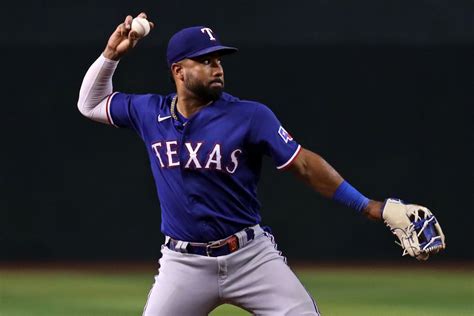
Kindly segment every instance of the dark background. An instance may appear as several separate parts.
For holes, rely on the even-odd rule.
[[[0,259],[4,261],[23,260],[156,260],[163,237],[160,232],[160,210],[145,150],[139,138],[131,132],[88,121],[77,110],[76,105],[80,84],[87,69],[102,51],[110,34],[127,14],[137,15],[143,9],[158,26],[120,64],[114,79],[114,90],[137,93],[153,92],[166,94],[171,91],[165,60],[166,43],[175,30],[192,25],[206,25],[214,29],[226,44],[239,47],[240,53],[224,59],[227,92],[243,98],[256,100],[269,105],[298,142],[322,155],[353,185],[371,198],[397,197],[431,207],[443,225],[449,248],[434,261],[472,259],[473,161],[474,5],[473,1],[293,1],[85,1],[74,3],[59,1],[1,3],[2,100],[0,198]],[[397,260],[400,252],[384,224],[370,222],[352,211],[320,197],[288,174],[277,172],[269,159],[265,165],[259,192],[264,223],[272,227],[280,247],[291,260]]]

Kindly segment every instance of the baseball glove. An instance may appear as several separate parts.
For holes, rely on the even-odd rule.
[[[403,205],[402,201],[395,199],[386,199],[382,212],[382,216],[385,223],[390,229],[393,234],[397,236],[399,242],[395,242],[402,247],[403,251],[402,256],[409,255],[419,260],[427,260],[430,254],[434,254],[446,248],[445,237],[439,224],[435,217],[430,210],[423,206],[412,204]]]

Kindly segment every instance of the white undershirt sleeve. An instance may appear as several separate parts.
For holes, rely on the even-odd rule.
[[[108,108],[112,97],[113,88],[112,83],[112,77],[118,64],[118,61],[108,59],[101,55],[91,66],[86,73],[82,83],[79,95],[78,106],[79,111],[86,117],[95,121],[108,124],[113,124]]]

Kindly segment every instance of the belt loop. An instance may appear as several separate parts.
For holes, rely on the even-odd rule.
[[[238,238],[239,244],[239,248],[241,248],[245,246],[248,243],[247,234],[245,230],[243,230],[238,232],[234,235]]]
[[[255,237],[255,229],[251,228],[249,228],[245,230],[247,236],[247,240],[250,241],[254,239]]]

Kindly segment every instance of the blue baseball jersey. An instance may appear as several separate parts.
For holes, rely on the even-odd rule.
[[[220,98],[196,113],[187,120],[181,116],[176,120],[171,116],[170,105],[175,94],[164,96],[155,94],[137,95],[117,93],[112,96],[108,109],[109,119],[114,126],[131,128],[137,132],[145,143],[161,206],[161,229],[164,234],[179,240],[199,242],[205,242],[222,239],[247,227],[260,223],[260,204],[257,198],[257,185],[260,175],[263,155],[269,155],[279,169],[286,167],[297,155],[301,148],[282,126],[272,111],[261,103],[241,100],[226,93],[222,94]]]

